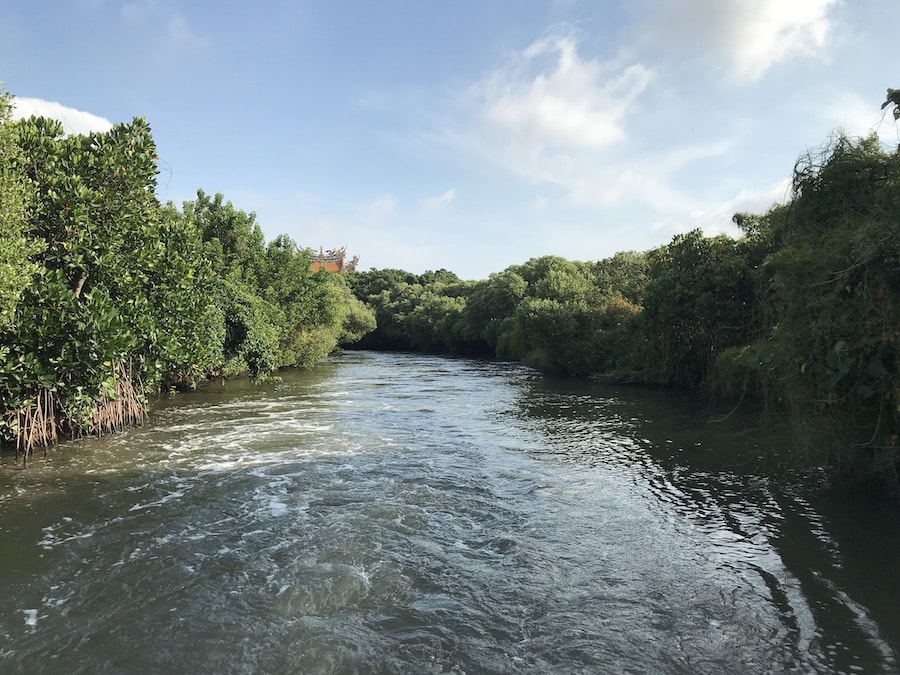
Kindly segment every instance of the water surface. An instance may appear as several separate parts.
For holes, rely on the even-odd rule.
[[[771,480],[755,468],[761,451],[753,420],[736,414],[719,421],[692,397],[545,379],[520,366],[414,355],[347,353],[308,373],[287,373],[281,383],[256,386],[242,381],[158,402],[148,425],[116,436],[65,443],[24,471],[8,454],[0,462],[0,672],[595,673],[864,673],[897,672],[900,541],[893,506],[873,498],[817,491]]]

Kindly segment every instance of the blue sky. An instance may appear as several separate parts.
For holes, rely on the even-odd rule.
[[[17,115],[40,114],[62,118],[72,131],[99,129],[143,115],[151,125],[161,158],[158,197],[179,204],[202,190],[221,193],[239,209],[254,212],[268,239],[283,233],[314,249],[346,246],[364,269],[397,267],[414,272],[444,268],[475,280],[540,255],[553,254],[576,260],[598,260],[624,250],[648,250],[694,228],[736,234],[730,219],[735,211],[763,211],[788,196],[787,183],[797,156],[824,143],[837,127],[855,136],[876,132],[891,148],[900,141],[897,124],[879,109],[888,87],[900,87],[896,50],[900,5],[896,0],[411,0],[257,0],[253,2],[150,0],[5,0],[0,7],[0,81],[17,99]]]

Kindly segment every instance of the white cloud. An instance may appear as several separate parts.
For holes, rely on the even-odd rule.
[[[158,6],[158,0],[140,0],[124,4],[121,8],[121,15],[127,22],[137,26],[143,25],[148,19],[150,14],[155,11]]]
[[[113,126],[110,121],[102,117],[86,112],[65,106],[58,102],[48,101],[34,98],[14,97],[13,104],[12,117],[16,119],[22,119],[34,116],[50,118],[58,120],[63,124],[64,131],[68,134],[86,134],[92,132],[104,132],[110,130]]]
[[[177,14],[170,17],[167,27],[167,35],[170,42],[176,46],[194,49],[202,49],[209,45],[208,40],[197,35],[190,28],[186,20],[183,16]]]
[[[392,194],[384,194],[372,201],[362,205],[358,209],[359,213],[369,218],[376,219],[381,219],[391,214],[396,208],[398,201]]]
[[[837,128],[852,137],[863,137],[875,132],[881,141],[894,147],[898,141],[898,129],[890,113],[886,114],[871,102],[854,92],[824,92],[813,110],[814,114],[821,120],[821,127],[828,129]]]
[[[727,199],[714,204],[707,205],[700,209],[690,213],[682,222],[681,226],[677,228],[680,233],[699,227],[708,235],[723,234],[738,236],[742,233],[732,220],[733,215],[738,212],[765,213],[776,204],[783,204],[790,198],[791,178],[786,178],[767,186],[757,189],[744,189]]]
[[[539,141],[541,147],[567,148],[604,147],[625,139],[623,119],[631,106],[653,78],[653,71],[638,63],[619,69],[615,64],[580,58],[574,36],[553,36],[537,41],[515,57],[507,66],[499,69],[473,89],[473,94],[481,103],[483,110],[482,121],[489,131],[513,143],[521,139]],[[547,56],[551,59],[551,68],[541,67]]]
[[[472,88],[469,95],[477,108],[477,125],[469,142],[477,153],[514,174],[536,183],[547,183],[561,187],[575,199],[585,198],[590,190],[584,182],[590,182],[614,201],[616,189],[609,190],[609,182],[597,183],[592,179],[605,160],[608,166],[616,148],[620,148],[627,139],[625,121],[640,95],[653,79],[653,71],[640,64],[625,65],[580,58],[574,36],[554,36],[537,41]]]
[[[441,194],[430,196],[420,201],[420,205],[421,209],[427,212],[433,212],[438,210],[444,206],[448,205],[453,202],[456,196],[456,189],[450,189]]]
[[[468,142],[475,152],[514,175],[534,183],[556,186],[573,204],[604,209],[631,203],[650,204],[661,210],[691,210],[697,208],[697,202],[671,185],[671,177],[692,163],[725,154],[733,146],[730,140],[706,141],[663,148],[650,145],[647,124],[655,125],[660,111],[644,106],[640,100],[654,79],[654,70],[642,64],[581,58],[573,35],[541,39],[513,58],[509,64],[495,71],[469,91],[477,109],[478,121]],[[633,139],[631,126],[642,131],[641,137]]]
[[[645,43],[655,48],[699,55],[714,62],[724,61],[730,74],[739,81],[756,81],[773,66],[795,56],[822,55],[831,29],[829,12],[838,0],[639,0],[637,14],[643,18]]]
[[[194,32],[183,15],[177,13],[173,14],[166,19],[167,11],[158,0],[139,0],[122,6],[121,14],[126,23],[141,29],[149,26],[153,32],[162,33],[162,38],[158,41],[160,50],[167,54],[183,50],[198,50],[209,46],[209,41]]]

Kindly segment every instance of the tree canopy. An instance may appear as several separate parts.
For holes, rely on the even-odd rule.
[[[237,209],[219,194],[212,197],[201,191],[181,208],[156,200],[157,151],[148,122],[141,118],[87,135],[65,135],[59,122],[42,118],[9,120],[10,96],[0,96],[0,401],[4,414],[0,437],[14,441],[26,451],[53,441],[60,434],[101,433],[144,418],[147,395],[167,389],[189,387],[206,378],[245,374],[265,379],[283,366],[308,367],[343,343],[356,340],[374,327],[374,314],[351,294],[344,277],[312,272],[308,256],[284,235],[267,243],[254,215]]]

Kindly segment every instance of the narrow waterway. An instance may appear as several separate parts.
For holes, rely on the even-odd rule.
[[[346,353],[307,373],[287,373],[279,384],[232,383],[158,402],[147,426],[117,436],[64,443],[24,471],[9,454],[0,457],[0,673],[891,673],[900,671],[900,524],[892,502],[771,480],[756,470],[761,450],[750,420],[736,414],[718,422],[694,399],[677,395],[550,380],[514,365],[413,355]]]

